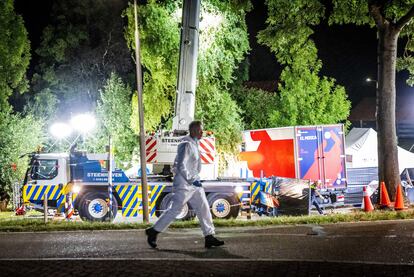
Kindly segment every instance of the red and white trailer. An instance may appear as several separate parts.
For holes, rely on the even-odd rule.
[[[274,128],[244,131],[243,134],[243,144],[240,159],[247,162],[248,175],[252,177],[265,177],[276,176],[280,177],[304,179],[320,182],[322,188],[346,188],[345,147],[344,127],[341,123],[337,125],[299,126],[292,127]]]

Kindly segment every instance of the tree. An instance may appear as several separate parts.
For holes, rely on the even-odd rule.
[[[270,115],[274,113],[277,109],[279,99],[276,93],[254,88],[246,88],[241,86],[232,90],[232,95],[238,103],[240,108],[244,124],[245,129],[254,129],[269,128],[273,126],[278,126],[273,124],[270,119]]]
[[[336,85],[334,78],[318,77],[319,68],[310,69],[301,65],[297,66],[294,62],[292,65],[288,66],[282,71],[278,93],[278,99],[276,103],[274,111],[270,113],[269,121],[272,126],[289,126],[302,125],[331,124],[345,121],[349,114],[351,105],[347,98],[344,87]]]
[[[0,111],[4,111],[10,109],[8,100],[13,91],[16,91],[21,93],[26,91],[28,86],[26,76],[26,72],[30,59],[30,45],[22,17],[14,12],[14,0],[4,0],[0,2],[0,43]]]
[[[10,196],[12,191],[12,184],[17,181],[22,182],[27,166],[27,157],[21,158],[19,157],[24,154],[35,151],[37,147],[41,145],[44,139],[42,129],[43,122],[29,114],[24,116],[20,114],[14,114],[10,112],[0,111],[0,134],[1,132],[0,141],[0,195],[6,195]],[[16,170],[12,169],[16,164]]]
[[[226,151],[235,150],[235,147],[240,140],[240,132],[242,125],[239,109],[228,91],[234,80],[234,71],[249,49],[245,14],[251,8],[250,1],[231,1],[207,0],[202,2],[200,29],[200,45],[198,61],[198,86],[196,92],[196,118],[203,120],[206,128],[215,132],[220,150]],[[138,6],[142,63],[144,74],[144,89],[145,123],[148,129],[155,129],[159,127],[170,128],[173,111],[175,96],[180,31],[178,26],[181,19],[181,1],[158,1],[150,0],[147,4]],[[134,49],[134,23],[132,6],[125,13],[128,18],[128,27],[126,35],[130,48]]]
[[[325,11],[324,6],[317,1],[288,0],[274,1],[266,1],[268,8],[267,28],[259,32],[258,38],[259,42],[269,47],[273,53],[274,52],[279,63],[285,66],[279,79],[278,95],[274,103],[274,107],[269,116],[269,125],[274,126],[310,125],[335,123],[345,121],[349,114],[350,106],[344,87],[336,85],[334,79],[318,75],[323,63],[317,58],[317,50],[314,42],[310,37],[313,33],[312,27],[320,23]]]
[[[126,5],[125,1],[109,0],[75,0],[71,1],[59,0],[53,2],[52,22],[44,29],[40,46],[36,51],[40,58],[33,80],[33,90],[35,94],[31,100],[37,108],[46,104],[55,103],[55,109],[62,115],[79,112],[93,111],[99,98],[99,92],[113,71],[126,81],[133,81],[133,66],[130,54],[123,35],[123,21],[121,14]]]
[[[10,197],[12,190],[12,184],[17,181],[20,181],[24,174],[27,164],[27,159],[19,157],[23,154],[34,151],[38,145],[42,142],[41,121],[35,118],[30,114],[23,115],[18,113],[13,113],[12,108],[7,100],[13,92],[18,92],[22,93],[26,91],[28,87],[28,83],[26,77],[26,72],[30,59],[30,45],[22,17],[15,13],[13,0],[5,0],[0,2],[0,39],[1,43],[0,48],[0,154],[0,201]]]
[[[111,136],[113,142],[115,158],[119,161],[126,162],[131,161],[132,154],[134,149],[137,144],[137,139],[130,125],[131,113],[131,101],[132,89],[127,85],[125,85],[121,78],[114,73],[112,73],[100,93],[100,100],[98,101],[97,114],[100,124],[98,127],[99,132],[88,139],[88,148],[94,152],[101,152],[105,145],[107,145],[109,136]]]
[[[395,115],[396,95],[395,83],[397,51],[397,45],[399,37],[407,37],[409,42],[406,46],[406,56],[401,62],[401,69],[410,69],[413,59],[409,52],[414,50],[411,40],[414,34],[412,19],[414,15],[414,1],[407,0],[399,1],[360,0],[356,1],[333,0],[333,11],[329,19],[329,24],[345,24],[368,25],[376,29],[378,37],[378,45],[377,49],[378,61],[378,67],[377,80],[378,84],[377,93],[377,115],[378,137],[378,156],[379,182],[384,181],[392,199],[395,193],[395,186],[400,184]]]

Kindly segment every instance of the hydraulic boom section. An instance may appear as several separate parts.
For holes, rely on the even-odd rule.
[[[177,81],[176,99],[173,122],[171,131],[160,131],[157,133],[146,137],[146,162],[153,165],[153,173],[157,174],[171,176],[170,167],[174,162],[177,151],[177,147],[183,136],[187,135],[189,124],[194,120],[197,64],[199,40],[200,0],[183,0],[180,46],[179,61]],[[215,146],[215,140],[214,135],[210,134],[203,137],[199,142],[200,157],[202,161],[201,178],[205,180],[216,180],[218,169]]]
[[[177,80],[177,89],[175,107],[175,115],[173,119],[173,130],[175,134],[180,135],[184,134],[188,129],[189,123],[194,120],[195,104],[196,77],[197,69],[198,46],[199,40],[199,26],[200,0],[184,0],[183,3],[182,20],[180,44],[179,65]]]

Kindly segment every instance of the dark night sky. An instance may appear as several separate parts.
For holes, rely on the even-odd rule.
[[[366,83],[365,79],[369,76],[375,79],[376,73],[376,31],[367,27],[343,26],[329,26],[322,24],[316,28],[313,37],[319,50],[319,56],[323,63],[322,74],[335,78],[339,84],[344,85],[354,106],[363,96],[375,96],[375,85],[371,83]],[[255,37],[258,31],[265,28],[266,10],[263,0],[253,0],[254,8],[247,16],[247,21],[250,37],[251,52],[249,57],[250,63],[250,81],[258,81],[277,80],[281,70],[274,57],[267,47],[258,45]],[[43,28],[48,24],[53,0],[30,1],[24,0],[15,0],[16,11],[23,16],[33,49],[38,47]],[[405,84],[406,73],[397,74],[397,93],[409,92],[414,89]],[[36,62],[37,58],[32,50],[32,62]]]
[[[344,85],[354,105],[358,103],[363,97],[370,96],[375,96],[375,84],[365,82],[366,77],[376,78],[377,66],[376,62],[377,58],[376,53],[377,44],[376,37],[376,30],[368,27],[357,27],[353,25],[339,26],[328,26],[325,22],[314,29],[315,33],[312,37],[317,45],[319,57],[323,63],[323,67],[321,73],[327,76],[335,78],[339,84]],[[256,38],[257,32],[265,28],[265,22],[267,15],[266,8],[264,4],[264,0],[253,0],[254,8],[252,12],[247,15],[247,22],[249,27],[251,51],[250,58],[251,66],[250,77],[252,81],[267,80],[275,80],[280,73],[281,68],[277,63],[273,54],[270,53],[267,47],[258,45]],[[407,76],[406,73],[397,73],[397,93],[409,92],[414,89],[405,84]]]

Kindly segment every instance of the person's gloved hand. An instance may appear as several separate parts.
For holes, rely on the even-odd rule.
[[[202,187],[202,183],[198,180],[197,180],[193,182],[193,185],[197,187]]]

